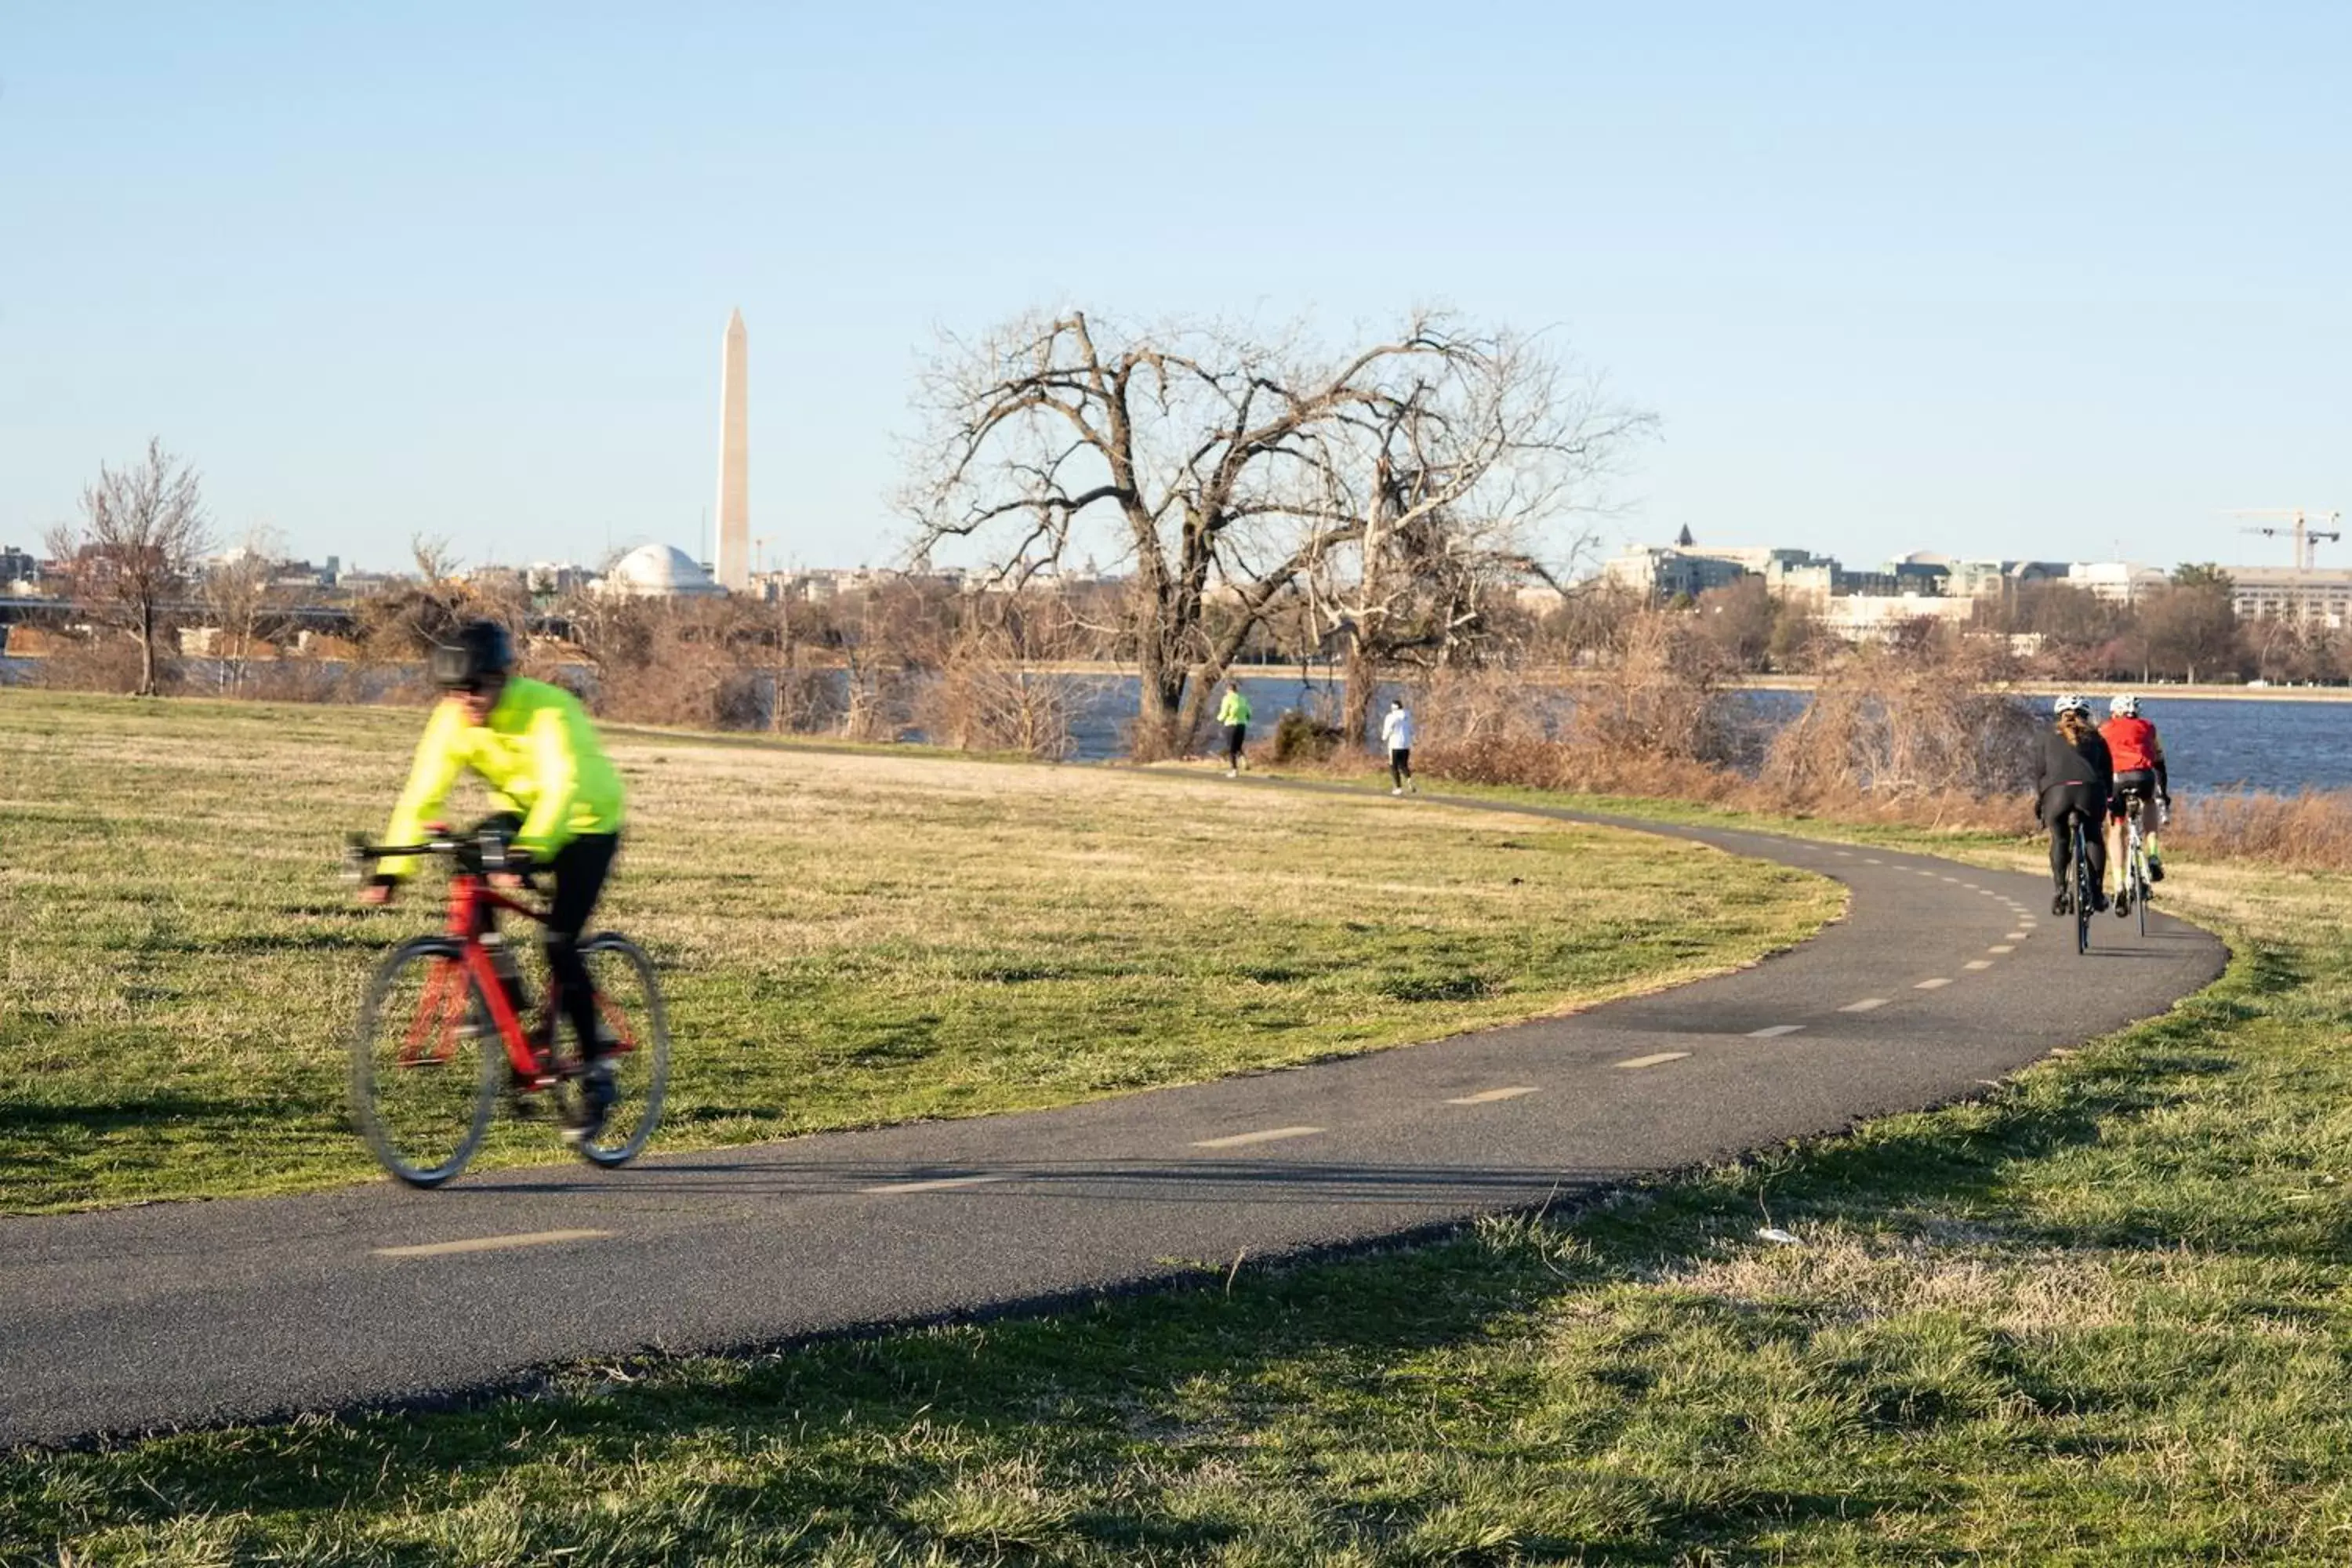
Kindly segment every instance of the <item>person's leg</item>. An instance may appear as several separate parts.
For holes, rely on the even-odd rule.
[[[1404,781],[1404,772],[1402,761],[1403,753],[1401,750],[1393,749],[1389,752],[1392,786],[1392,794],[1402,794]]]
[[[554,885],[542,942],[554,991],[550,1000],[549,1039],[552,1041],[553,1008],[559,1003],[572,1026],[583,1059],[593,1059],[598,1053],[597,1005],[593,982],[577,945],[607,879],[617,847],[616,835],[590,835],[574,838],[557,851],[551,863]]]
[[[2050,849],[2049,856],[2054,889],[2062,900],[2068,890],[2067,878],[2070,861],[2069,842],[2069,821],[2067,813],[2062,808],[2053,811],[2049,815]],[[2053,912],[2063,912],[2056,910],[2053,905]]]
[[[1413,784],[1410,746],[1399,750],[1396,754],[1398,764],[1402,773],[1404,784],[1409,789],[1418,787]]]
[[[2125,847],[2123,843],[2124,819],[2122,813],[2110,813],[2105,821],[2102,837],[2102,865],[2113,865],[2119,868],[2118,888],[2127,891]],[[2105,882],[2103,879],[2099,886],[2105,890]]]
[[[2098,905],[2104,909],[2107,903],[2107,826],[2105,814],[2096,806],[2091,806],[2082,824],[2082,850],[2091,860],[2091,891],[2098,894]]]

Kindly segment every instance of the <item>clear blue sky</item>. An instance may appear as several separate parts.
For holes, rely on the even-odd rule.
[[[387,5],[23,4],[0,10],[0,543],[33,544],[103,460],[131,457],[152,432],[200,465],[223,534],[271,523],[300,552],[391,565],[415,531],[447,534],[467,559],[586,558],[646,538],[698,549],[715,481],[719,334],[737,304],[751,331],[753,532],[808,565],[889,560],[902,537],[888,506],[913,373],[940,326],[973,331],[1031,306],[1073,303],[1123,315],[1310,316],[1334,337],[1423,301],[1557,333],[1664,425],[1619,480],[1606,536],[1811,544],[1864,562],[1921,547],[1981,554],[2285,561],[2281,544],[2233,536],[2219,508],[2351,504],[2352,5]]]

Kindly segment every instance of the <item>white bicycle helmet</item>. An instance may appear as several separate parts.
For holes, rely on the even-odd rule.
[[[2111,717],[2119,718],[2137,717],[2138,702],[2135,694],[2120,694],[2110,699],[2109,709]]]
[[[2053,717],[2063,716],[2070,712],[2078,712],[2087,715],[2091,710],[2092,705],[2089,699],[2078,693],[2068,692],[2058,696],[2053,701],[2052,710]]]

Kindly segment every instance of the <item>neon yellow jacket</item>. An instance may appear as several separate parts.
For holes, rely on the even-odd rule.
[[[1223,696],[1216,721],[1223,725],[1241,724],[1245,725],[1251,721],[1252,710],[1249,703],[1238,689],[1230,689]]]
[[[617,832],[624,816],[624,787],[581,703],[568,692],[549,683],[511,677],[484,725],[470,724],[457,699],[445,700],[436,710],[416,749],[410,777],[394,812],[384,842],[393,846],[424,842],[424,824],[438,811],[461,771],[470,768],[490,784],[494,808],[524,816],[516,844],[541,859],[578,836]],[[396,858],[381,862],[383,871],[398,877],[414,873],[415,858]]]

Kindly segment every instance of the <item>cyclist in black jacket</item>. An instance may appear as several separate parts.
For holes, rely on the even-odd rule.
[[[2095,913],[2108,908],[2105,889],[2105,853],[2103,825],[2115,784],[2111,754],[2092,721],[2090,699],[2072,693],[2059,697],[2053,704],[2053,725],[2042,733],[2037,770],[2037,817],[2051,832],[2050,859],[2056,889],[2053,914],[2071,913],[2069,825],[2079,816],[2083,825]]]

